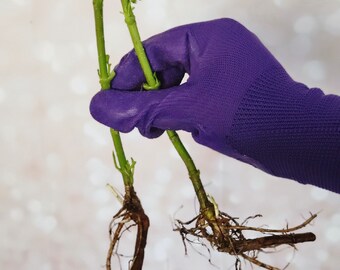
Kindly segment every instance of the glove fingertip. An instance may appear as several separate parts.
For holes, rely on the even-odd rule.
[[[90,112],[93,118],[97,121],[107,126],[119,131],[126,133],[131,131],[135,127],[138,120],[140,116],[137,109],[130,105],[127,101],[131,101],[131,93],[114,90],[105,90],[97,93],[92,99],[90,103]]]
[[[108,113],[108,108],[106,98],[107,95],[106,95],[105,91],[100,91],[92,97],[89,108],[91,116],[97,121],[105,125],[107,125]]]

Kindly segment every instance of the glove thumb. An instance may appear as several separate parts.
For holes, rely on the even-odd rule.
[[[90,105],[90,112],[94,119],[103,124],[121,132],[129,132],[136,126],[142,135],[149,138],[154,138],[160,136],[164,131],[169,129],[174,130],[184,130],[192,133],[195,129],[194,118],[190,109],[193,105],[194,100],[190,98],[192,91],[187,83],[178,86],[161,90],[143,91],[122,91],[113,89],[101,91],[92,98]]]

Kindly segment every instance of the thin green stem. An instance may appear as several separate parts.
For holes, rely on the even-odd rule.
[[[110,72],[110,69],[109,58],[106,54],[105,43],[104,33],[103,16],[103,0],[93,0],[95,23],[96,36],[97,46],[98,57],[99,67],[98,74],[100,78],[100,83],[103,90],[109,89],[110,87],[110,81],[114,76],[114,72]]]
[[[110,130],[111,136],[112,136],[115,149],[123,149],[123,147],[121,139],[119,132],[111,128]],[[124,165],[127,161],[124,151],[120,151],[116,153],[118,154],[117,155],[118,161],[121,167],[125,167],[121,165]]]
[[[199,202],[202,209],[209,209],[213,206],[212,205],[208,199],[207,195],[200,179],[200,173],[199,171],[196,167],[190,155],[183,144],[179,137],[179,136],[176,131],[167,130],[167,132],[168,136],[185,165],[188,171],[189,177],[191,180],[193,185]]]
[[[209,200],[200,179],[200,175],[199,171],[196,167],[190,155],[184,146],[180,139],[178,135],[175,131],[168,130],[167,133],[170,139],[176,150],[182,159],[186,166],[196,194],[200,204],[201,210],[210,221],[215,217],[214,206]],[[124,17],[129,30],[136,54],[146,79],[147,83],[143,85],[146,90],[151,90],[159,88],[160,84],[152,70],[144,49],[141,40],[137,26],[135,17],[133,13],[133,9],[130,2],[136,2],[132,0],[121,0],[123,8]]]
[[[124,15],[126,24],[127,24],[134,48],[140,64],[142,68],[147,84],[144,84],[143,87],[148,90],[157,89],[159,88],[160,84],[155,75],[152,71],[151,67],[142,44],[137,25],[131,2],[136,2],[131,0],[121,0]]]
[[[106,53],[105,44],[104,30],[103,17],[103,0],[93,0],[93,4],[95,21],[95,25],[97,46],[98,57],[99,67],[98,73],[102,90],[110,89],[110,83],[115,74],[111,69],[111,65],[109,62],[109,57]],[[116,168],[121,172],[123,179],[125,185],[133,185],[133,168],[134,164],[130,165],[126,158],[120,136],[119,132],[112,129],[110,129],[111,136],[114,144],[115,151],[117,155],[120,168]],[[113,152],[113,157],[115,158],[114,154]]]

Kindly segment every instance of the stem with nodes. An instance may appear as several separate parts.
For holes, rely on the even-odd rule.
[[[114,144],[115,152],[113,152],[113,160],[115,167],[119,170],[122,175],[125,187],[125,194],[123,199],[118,196],[123,206],[113,218],[110,224],[109,230],[110,236],[110,245],[107,256],[106,263],[106,269],[111,270],[111,259],[113,254],[117,248],[121,235],[125,231],[121,229],[126,226],[137,226],[137,231],[133,259],[131,260],[129,269],[134,270],[141,270],[143,265],[144,257],[144,251],[146,246],[149,223],[149,218],[145,213],[140,201],[133,187],[133,178],[135,163],[136,163],[132,158],[130,163],[126,158],[119,132],[110,128],[111,136]],[[102,90],[110,89],[110,83],[115,75],[114,71],[111,70],[111,65],[109,62],[109,57],[106,53],[105,48],[103,17],[103,0],[93,0],[97,46],[99,66],[98,73]]]
[[[152,70],[144,49],[141,40],[137,26],[136,20],[133,11],[131,4],[136,2],[136,0],[121,0],[125,21],[128,27],[135,51],[144,74],[146,82],[143,86],[145,90],[155,90],[159,88],[160,84],[155,74]],[[175,131],[167,130],[168,136],[184,163],[187,168],[189,176],[191,180],[200,205],[201,211],[203,212],[207,219],[213,221],[215,216],[214,205],[210,202],[200,179],[200,174],[188,152],[181,141],[178,135]]]
[[[106,53],[105,44],[104,32],[103,17],[103,0],[93,0],[94,15],[95,19],[95,24],[96,36],[99,67],[98,73],[102,90],[110,89],[110,81],[114,78],[115,74],[113,70],[111,70],[111,65],[109,62],[109,57]],[[133,170],[135,163],[132,159],[131,165],[127,160],[124,151],[122,143],[119,132],[111,128],[110,131],[118,161],[117,165],[116,160],[115,154],[113,151],[113,156],[116,168],[121,172],[125,187],[126,186],[131,186],[133,183]]]

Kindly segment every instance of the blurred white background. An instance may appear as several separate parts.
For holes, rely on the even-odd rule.
[[[55,1],[35,0],[1,0],[0,5],[0,150],[0,269],[44,270],[71,269],[103,269],[108,245],[107,225],[120,205],[104,186],[107,182],[121,189],[120,175],[114,170],[111,158],[112,145],[108,130],[90,118],[88,104],[93,94],[99,89],[92,5],[92,0]],[[255,32],[295,79],[313,87],[319,87],[327,93],[340,94],[340,0],[247,0],[215,0],[211,1],[195,0],[142,0],[136,7],[136,14],[143,39],[177,25],[229,16],[239,21]],[[340,196],[321,189],[270,176],[194,143],[188,134],[181,134],[202,173],[202,179],[223,210],[241,219],[260,212],[265,216],[254,223],[282,228],[288,221],[291,226],[302,222],[309,212],[321,211],[316,221],[306,229],[317,233],[317,242],[299,245],[295,257],[291,249],[263,258],[265,262],[281,267],[290,262],[289,269],[329,270],[339,269],[340,227]],[[193,192],[184,167],[165,136],[157,140],[147,140],[135,132],[122,136],[127,154],[137,160],[136,177],[136,189],[151,220],[151,225],[144,269],[172,270],[193,269],[233,269],[234,259],[227,255],[212,255],[215,267],[189,247],[189,256],[185,256],[180,236],[172,230],[173,216],[183,204],[183,208],[175,216],[187,220],[195,215],[195,201]],[[107,47],[114,65],[132,47],[120,10],[120,1],[105,0]],[[244,269],[252,269],[248,264]]]

